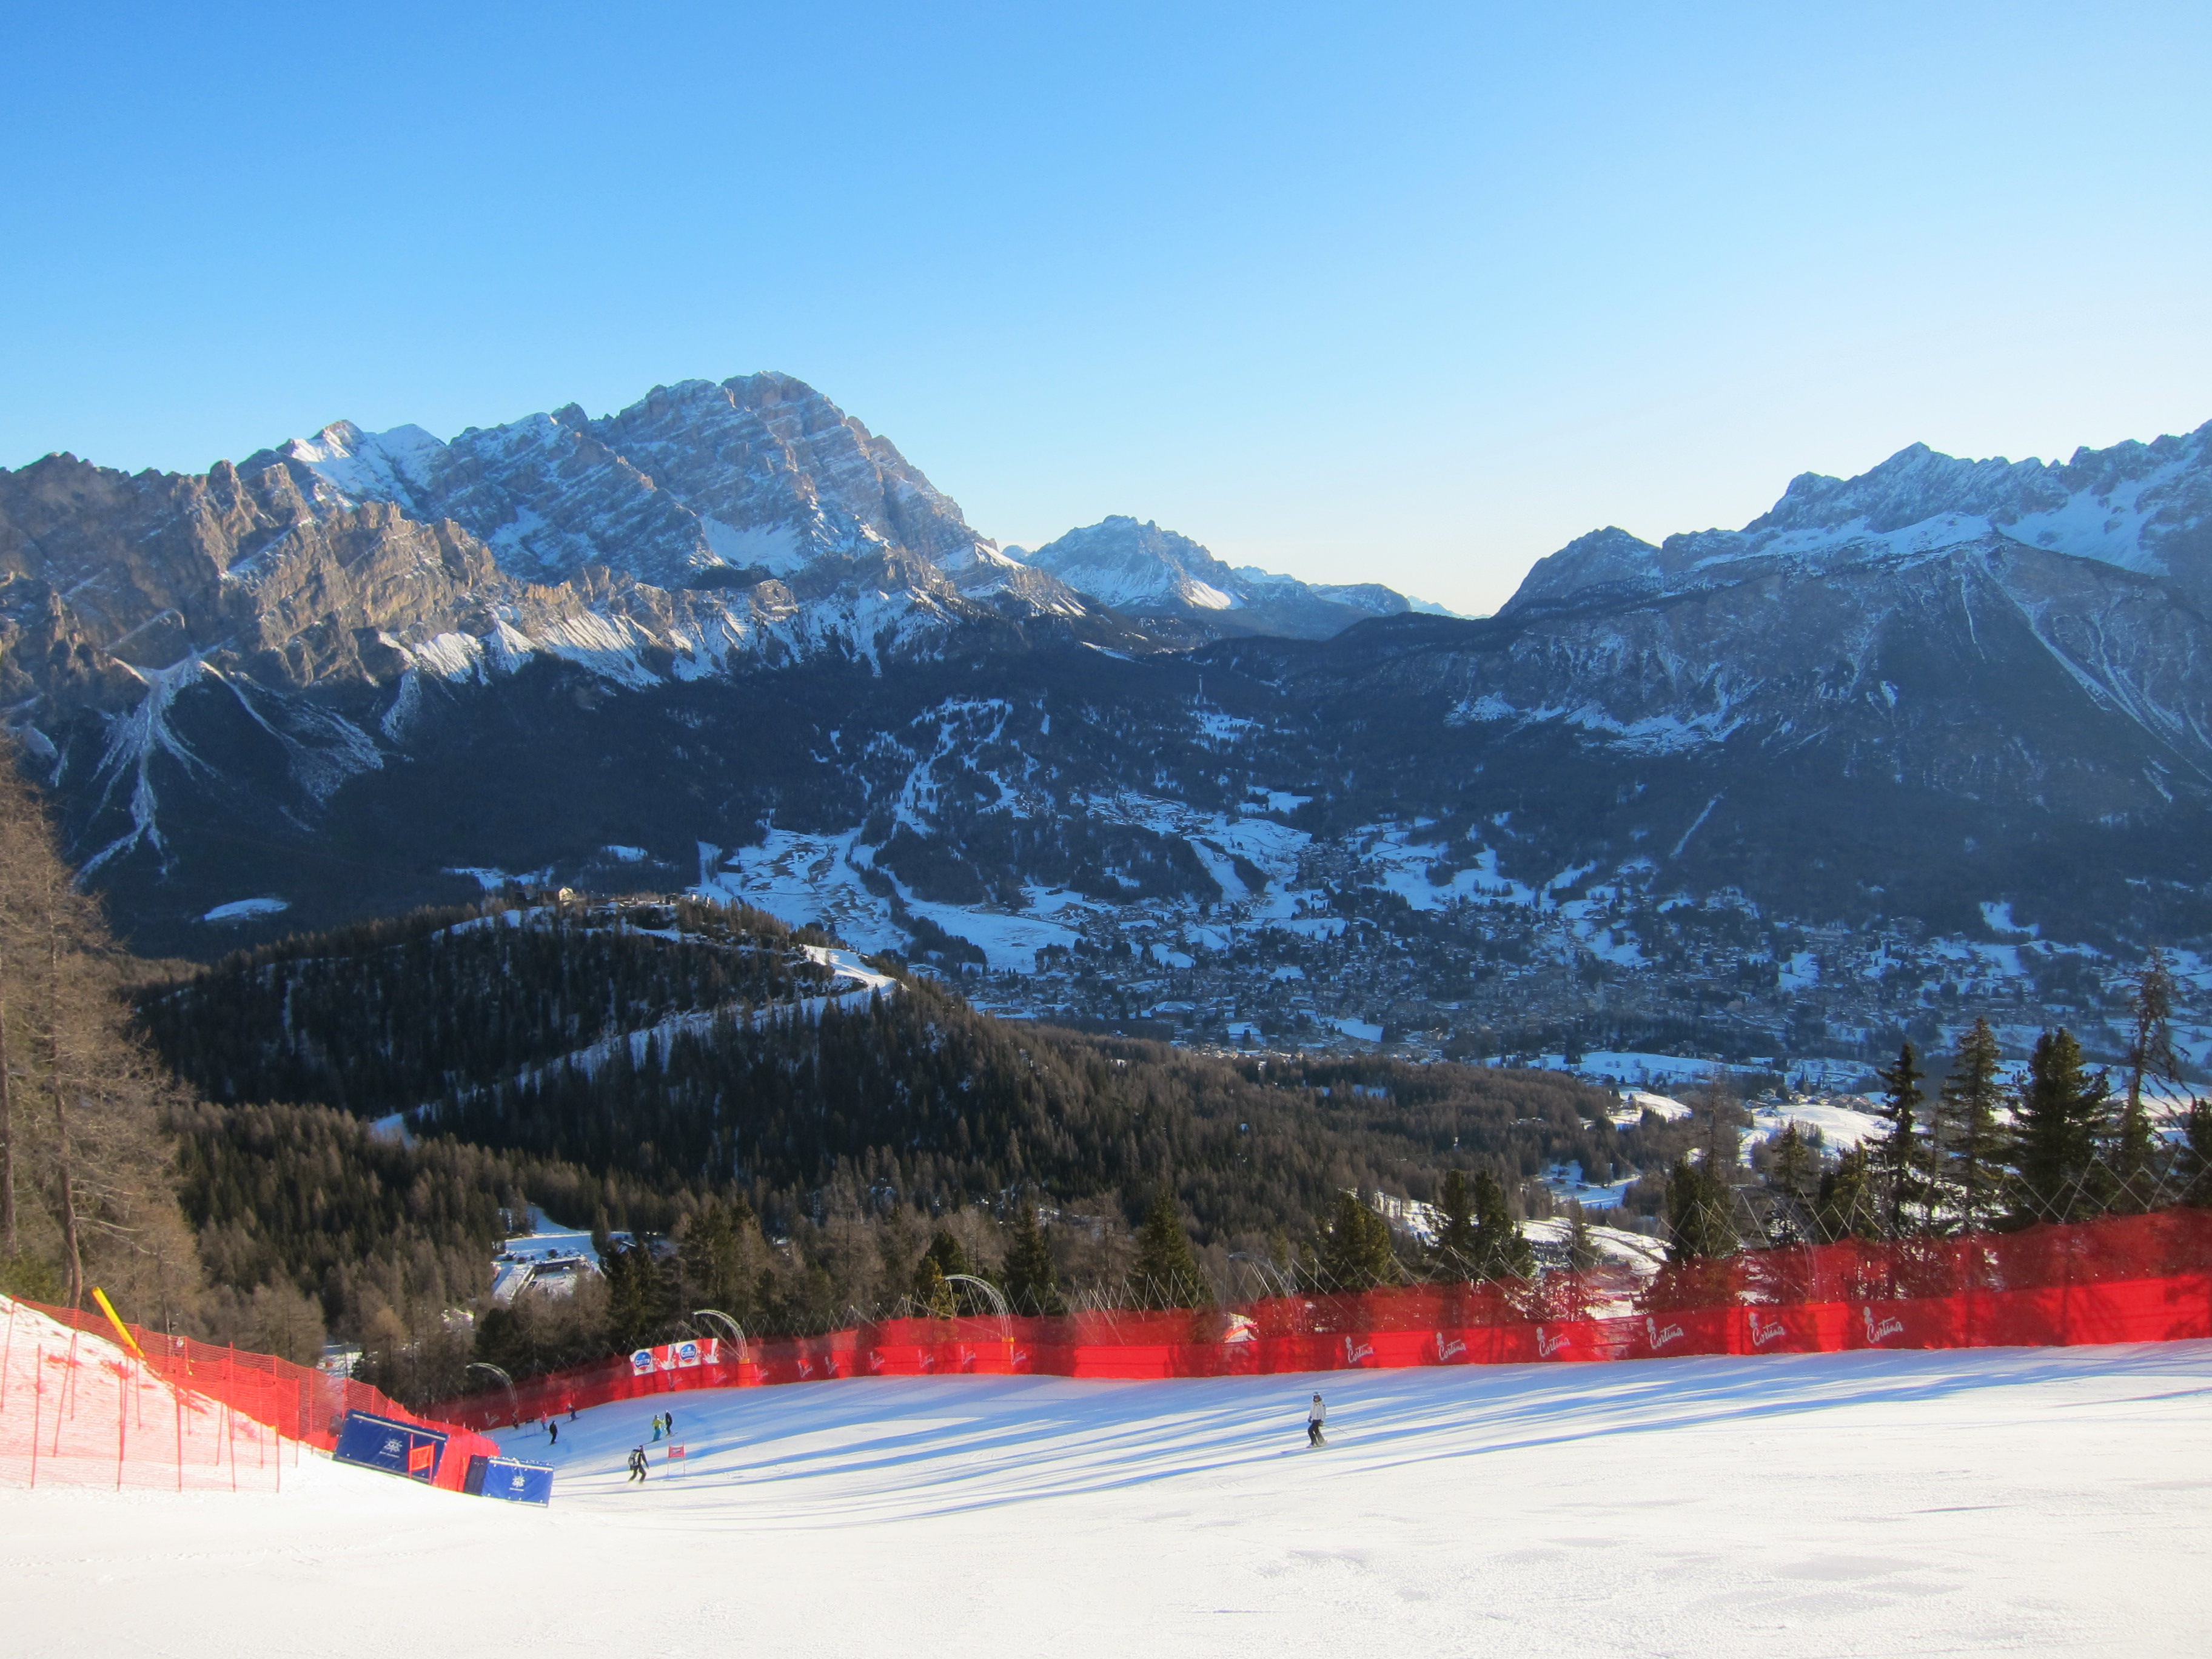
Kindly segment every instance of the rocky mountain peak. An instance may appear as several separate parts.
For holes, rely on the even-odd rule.
[[[1661,550],[1616,526],[1608,526],[1578,538],[1557,552],[1536,562],[1500,614],[1514,614],[1576,599],[1587,602],[1656,593],[1663,583]]]
[[[2033,458],[2015,464],[2002,457],[1979,460],[1958,459],[1915,442],[1864,473],[1848,480],[1808,472],[1795,477],[1774,507],[1744,527],[1747,536],[1763,532],[1833,528],[1858,522],[1877,534],[1893,532],[1948,514],[2002,520],[2063,503],[2068,491],[2051,467]]]
[[[1161,610],[1231,611],[1245,603],[1244,586],[1236,572],[1194,540],[1147,521],[1118,514],[1072,531],[1030,555],[1027,561],[1115,608],[1138,615]]]
[[[249,459],[248,465],[283,465],[333,509],[385,500],[423,520],[452,519],[494,549],[510,574],[542,583],[568,580],[599,566],[665,588],[726,585],[735,572],[787,575],[825,553],[852,553],[872,544],[903,547],[940,566],[963,566],[990,544],[967,526],[958,507],[896,451],[803,381],[775,373],[659,386],[623,411],[595,419],[574,403],[489,428],[470,428],[447,443],[412,425],[373,434],[344,420]]]
[[[2199,603],[2212,602],[2212,422],[2187,435],[2076,452],[2069,463],[1958,459],[1916,442],[1851,479],[1807,471],[1794,477],[1773,507],[1738,531],[1711,530],[1671,535],[1657,548],[1616,529],[1595,532],[1537,563],[1500,615],[1527,614],[1538,608],[1577,607],[1743,582],[1782,568],[1834,571],[1934,556],[1950,550],[2017,543],[2142,573],[2172,576]]]

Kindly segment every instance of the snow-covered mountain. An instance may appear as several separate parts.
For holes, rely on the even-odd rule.
[[[416,426],[365,434],[348,422],[247,459],[243,472],[284,464],[319,501],[343,507],[368,501],[392,501],[418,520],[453,519],[492,548],[509,576],[550,584],[572,580],[595,565],[668,589],[726,586],[742,576],[788,576],[826,554],[865,555],[898,546],[945,569],[962,570],[994,550],[897,450],[805,384],[778,374],[662,386],[623,411],[593,422],[574,405],[488,429],[471,428],[445,445]]]
[[[1662,596],[1740,583],[1761,574],[1795,579],[1853,567],[1895,566],[1968,544],[2028,546],[2168,580],[2199,606],[2212,599],[2212,422],[2188,434],[2077,452],[2068,463],[1957,459],[1915,443],[1851,480],[1806,472],[1793,479],[1773,508],[1736,532],[1716,530],[1672,536],[1656,548],[1613,527],[1595,532],[1538,563],[1500,615],[1528,614],[1543,607]]]
[[[1112,515],[1094,526],[1076,529],[1022,558],[1127,616],[1156,624],[1199,623],[1218,634],[1260,634],[1315,639],[1328,638],[1365,617],[1418,612],[1454,614],[1378,584],[1311,585],[1251,567],[1231,568],[1187,537],[1127,516]]]
[[[2212,429],[2043,463],[1954,460],[1915,447],[1856,480],[1803,477],[1752,525],[1645,542],[1604,529],[1541,561],[1495,619],[1437,617],[1387,590],[1315,586],[1229,567],[1185,537],[1117,516],[1029,554],[995,546],[892,447],[796,380],[762,375],[667,387],[602,420],[569,409],[453,439],[337,426],[199,477],[118,473],[60,455],[0,477],[0,696],[33,770],[54,783],[73,847],[138,943],[197,953],[262,932],[469,893],[503,873],[627,890],[701,886],[835,926],[855,944],[1008,970],[1003,1005],[1211,1035],[1425,1033],[1498,1053],[1516,1021],[1556,1048],[1601,1010],[1616,1049],[1727,1026],[1748,1043],[1871,1042],[1990,984],[2046,1009],[2146,940],[2212,951]]]

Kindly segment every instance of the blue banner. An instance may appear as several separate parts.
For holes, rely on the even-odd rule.
[[[428,1482],[434,1480],[448,1439],[443,1432],[353,1410],[346,1415],[333,1455],[336,1460]]]
[[[554,1470],[549,1466],[525,1463],[513,1458],[471,1455],[463,1486],[467,1493],[507,1501],[550,1504]]]

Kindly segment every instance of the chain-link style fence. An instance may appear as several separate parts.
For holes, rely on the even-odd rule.
[[[1413,1285],[1353,1293],[1297,1293],[1224,1307],[884,1320],[811,1338],[675,1344],[520,1382],[514,1389],[447,1401],[434,1408],[439,1417],[480,1429],[561,1414],[610,1401],[688,1390],[872,1376],[974,1374],[1151,1378],[1419,1366],[1897,1348],[2055,1346],[2212,1338],[2212,1211],[2182,1209],[1995,1235],[1842,1242],[1668,1265],[1653,1276],[1616,1266],[1486,1283]]]

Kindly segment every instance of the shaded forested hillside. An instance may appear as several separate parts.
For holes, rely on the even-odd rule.
[[[992,1018],[934,981],[902,975],[872,994],[843,979],[842,998],[802,938],[768,917],[690,902],[430,914],[248,952],[143,1000],[145,1028],[160,1051],[207,1100],[240,1104],[321,1105],[375,1119],[404,1113],[410,1132],[626,1177],[643,1191],[738,1194],[780,1226],[842,1208],[955,1208],[1030,1188],[1058,1200],[1107,1199],[1133,1216],[1164,1181],[1173,1183],[1203,1235],[1252,1231],[1302,1233],[1345,1186],[1384,1188],[1427,1199],[1447,1169],[1490,1167],[1510,1186],[1548,1164],[1573,1158],[1592,1170],[1646,1161],[1638,1135],[1601,1127],[1603,1097],[1562,1076],[1381,1062],[1232,1060]]]

